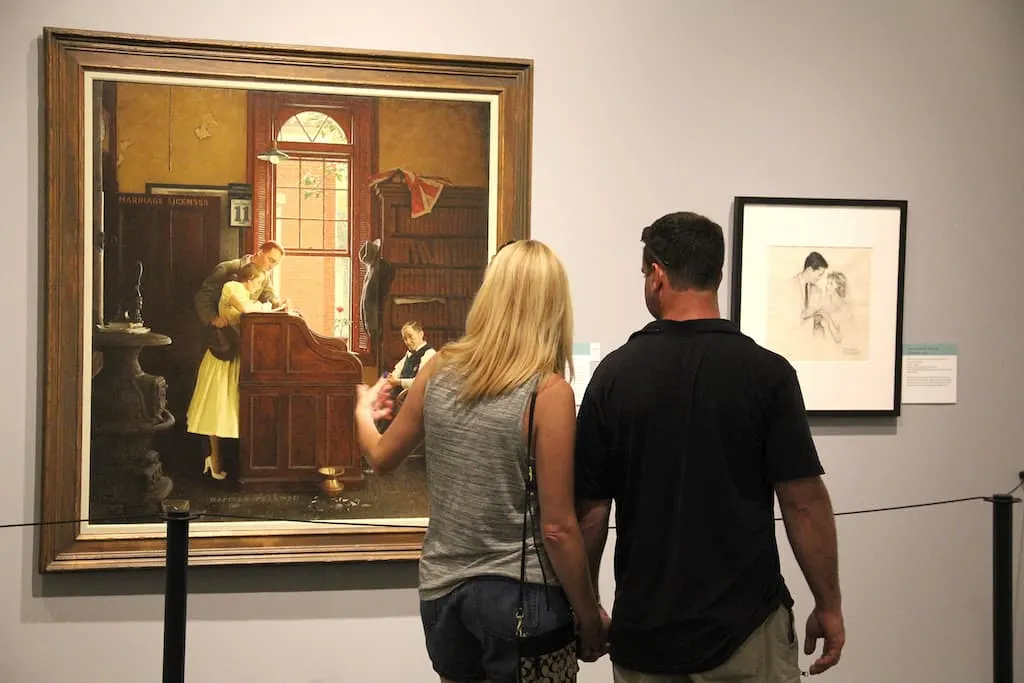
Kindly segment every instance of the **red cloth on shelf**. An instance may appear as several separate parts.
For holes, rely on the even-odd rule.
[[[444,177],[421,176],[401,168],[396,168],[371,176],[368,184],[372,187],[382,182],[388,181],[400,174],[409,189],[411,197],[411,217],[416,218],[430,213],[434,205],[438,200],[444,187],[454,184]]]

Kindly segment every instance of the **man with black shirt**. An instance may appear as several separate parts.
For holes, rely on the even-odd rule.
[[[781,573],[775,533],[773,493],[778,498],[789,541],[816,603],[806,623],[805,654],[813,654],[819,637],[824,639],[823,653],[809,669],[815,675],[837,664],[845,639],[838,575],[835,523],[795,370],[783,357],[764,349],[719,315],[718,297],[724,259],[723,229],[707,218],[690,212],[664,216],[642,232],[646,305],[655,319],[603,360],[590,381],[579,410],[576,446],[576,496],[595,588],[613,500],[616,508],[615,592],[610,631],[610,653],[616,683],[795,683],[800,677],[792,598]]]

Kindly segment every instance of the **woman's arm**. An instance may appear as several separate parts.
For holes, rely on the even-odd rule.
[[[841,343],[843,336],[840,325],[835,321],[831,313],[822,313],[821,316],[826,328],[836,343]]]
[[[410,388],[398,416],[383,435],[378,432],[373,418],[373,405],[381,392],[391,389],[383,376],[372,388],[361,388],[355,411],[355,422],[359,444],[367,460],[376,472],[385,473],[395,469],[424,438],[423,417],[423,401],[426,385],[435,365],[431,362],[421,369]]]
[[[262,305],[257,302],[253,302],[238,294],[232,293],[228,301],[229,305],[242,313],[262,310]]]
[[[543,542],[554,569],[580,622],[582,632],[601,630],[600,610],[590,573],[582,535],[576,514],[574,496],[574,454],[576,418],[574,396],[571,386],[561,377],[553,374],[547,381],[543,381],[537,397],[535,415],[535,436],[536,470]]]

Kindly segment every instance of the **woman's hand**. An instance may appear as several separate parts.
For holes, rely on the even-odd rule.
[[[382,375],[372,387],[362,384],[357,385],[356,413],[362,412],[369,415],[373,421],[390,419],[393,407],[393,401],[390,395],[390,391],[382,391],[388,385],[387,378]]]
[[[608,635],[610,620],[604,609],[600,608],[597,620],[592,619],[586,622],[579,621],[578,628],[579,647],[578,658],[586,662],[595,662],[608,652],[609,648]]]

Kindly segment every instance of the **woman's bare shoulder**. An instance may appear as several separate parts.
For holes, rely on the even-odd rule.
[[[570,383],[561,375],[557,373],[551,372],[542,377],[538,383],[538,400],[544,399],[555,401],[568,397],[571,399],[573,395],[573,391]]]

